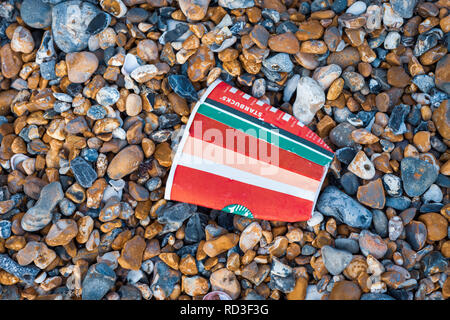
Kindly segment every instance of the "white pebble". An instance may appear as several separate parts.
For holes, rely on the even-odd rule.
[[[307,221],[308,226],[313,227],[316,225],[320,224],[323,220],[324,219],[323,215],[319,212],[318,211],[314,211],[311,218]]]
[[[432,184],[428,190],[422,195],[424,202],[431,202],[440,203],[443,199],[443,194],[440,188],[436,184]]]
[[[396,49],[400,43],[401,37],[400,33],[399,33],[395,31],[391,31],[393,32],[389,32],[385,39],[384,44],[384,48],[390,50]]]
[[[357,1],[346,10],[346,13],[349,13],[354,15],[357,16],[364,13],[366,11],[367,5],[362,1]]]

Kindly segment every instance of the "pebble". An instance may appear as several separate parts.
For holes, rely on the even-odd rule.
[[[41,189],[40,195],[38,200],[35,205],[26,212],[21,221],[21,226],[23,230],[32,232],[35,231],[40,230],[46,226],[51,221],[52,217],[52,211],[58,203],[64,196],[60,182],[52,182]]]
[[[355,16],[358,16],[362,14],[366,11],[367,6],[365,2],[361,1],[357,1],[351,5],[345,12],[351,14]]]
[[[14,31],[13,36],[11,40],[11,49],[16,52],[29,53],[33,51],[35,44],[34,40],[30,31],[24,27],[18,26]]]
[[[171,75],[168,79],[170,87],[174,90],[174,92],[183,98],[188,100],[189,101],[197,101],[198,97],[197,93],[189,79],[186,76],[182,75]]]
[[[411,18],[413,15],[413,11],[416,5],[417,1],[415,0],[410,1],[402,0],[390,0],[390,3],[394,12],[401,16],[403,18]]]
[[[61,219],[54,223],[51,227],[45,239],[47,245],[52,246],[63,246],[68,244],[77,235],[78,231],[77,223],[73,220],[67,219]]]
[[[426,227],[427,231],[427,239],[430,241],[438,241],[443,239],[448,236],[448,222],[441,214],[433,212],[423,214],[418,217],[418,220],[424,223]]]
[[[114,158],[113,158],[108,166],[107,172],[109,177],[112,179],[120,179],[138,169],[139,165],[143,160],[144,156],[140,148],[134,145],[123,148]]]
[[[404,191],[411,197],[420,196],[434,183],[438,176],[438,172],[435,167],[431,164],[423,160],[410,157],[406,157],[401,162],[401,177],[403,181]]]
[[[359,286],[353,282],[351,281],[344,280],[342,281],[336,282],[333,287],[329,296],[329,300],[359,300],[361,296],[362,292]]]
[[[211,273],[210,277],[211,291],[220,291],[225,293],[229,295],[233,300],[238,298],[241,292],[241,286],[234,273],[225,268],[221,268]]]
[[[339,250],[334,248],[330,246],[325,246],[321,248],[323,260],[326,268],[332,275],[339,275],[348,265],[352,259],[352,254],[349,252],[343,250]]]
[[[353,173],[360,178],[366,180],[371,180],[375,175],[375,169],[373,164],[368,158],[364,151],[359,151],[354,158],[347,168],[349,171]]]
[[[105,263],[98,263],[90,266],[84,279],[82,283],[82,300],[101,300],[114,286],[116,278],[115,272]]]
[[[242,232],[240,237],[239,244],[240,249],[245,253],[246,252],[253,249],[255,245],[257,245],[261,239],[262,235],[262,229],[260,225],[256,222],[252,222],[254,223],[249,224]]]
[[[366,229],[370,226],[372,219],[372,213],[369,211],[352,198],[333,186],[329,186],[323,191],[319,197],[316,207],[318,211],[327,216],[331,216],[335,218],[339,221],[349,225],[350,226],[358,228]]]
[[[383,185],[381,179],[377,179],[366,184],[359,187],[357,193],[357,198],[359,202],[371,208],[378,209],[383,209],[385,205],[386,200]]]
[[[366,230],[362,230],[359,236],[359,244],[361,251],[364,255],[371,255],[378,259],[383,258],[386,253],[388,249],[387,245],[383,241],[381,237]]]
[[[271,71],[278,72],[291,72],[294,66],[287,53],[279,53],[269,58],[264,59],[262,63],[263,63],[263,66]]]
[[[87,47],[90,34],[87,30],[90,22],[101,12],[96,6],[89,2],[77,0],[69,0],[55,5],[52,9],[52,26],[54,41],[59,49],[66,53],[71,53],[81,51]]]
[[[92,167],[86,160],[81,157],[77,157],[70,162],[70,167],[74,175],[76,180],[82,187],[87,188],[91,187],[94,182],[98,176],[96,172]]]
[[[87,81],[97,69],[99,62],[97,58],[93,53],[89,52],[76,52],[72,53],[67,53],[66,58],[67,71],[69,80],[73,83],[83,83]]]
[[[52,13],[51,6],[47,3],[41,0],[24,0],[20,8],[20,15],[24,22],[29,26],[33,28],[40,29],[48,28],[51,24],[52,18]]]
[[[300,121],[305,124],[309,124],[315,115],[318,110],[321,109],[325,102],[325,96],[324,91],[317,81],[309,77],[303,77],[299,79],[297,86],[297,94],[296,99],[293,106],[293,113],[296,118]]]
[[[105,86],[107,87],[102,87],[97,93],[95,98],[98,103],[103,106],[109,106],[114,104],[119,100],[120,96],[119,90],[115,89],[117,88]]]

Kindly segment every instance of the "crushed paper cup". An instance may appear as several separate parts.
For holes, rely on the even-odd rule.
[[[332,150],[313,132],[292,116],[253,97],[218,79],[210,86],[197,103],[190,117],[176,152],[166,184],[165,199],[190,203],[252,218],[290,222],[305,221],[310,218],[330,163],[334,155]]]

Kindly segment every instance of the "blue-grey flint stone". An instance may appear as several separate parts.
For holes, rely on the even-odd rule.
[[[82,283],[82,300],[99,300],[103,298],[110,289],[114,286],[116,279],[116,275],[112,269],[105,263],[98,263],[91,266],[88,271]]]
[[[35,266],[22,266],[17,263],[6,254],[0,254],[0,268],[9,273],[17,277],[21,280],[29,284],[33,283],[35,278],[40,271],[40,269]]]
[[[420,159],[411,157],[406,157],[401,162],[401,175],[405,192],[411,197],[420,196],[434,183],[437,178],[439,173],[437,168],[432,164]]]
[[[413,12],[417,2],[417,0],[390,0],[390,4],[392,5],[392,9],[399,15],[403,18],[410,18],[413,16]]]
[[[43,29],[49,27],[51,23],[52,19],[52,10],[50,5],[44,3],[40,0],[24,0],[21,5],[20,11],[21,17],[27,25],[33,28],[39,29]]]
[[[351,253],[343,250],[336,249],[327,245],[323,247],[322,246],[321,251],[324,263],[327,270],[333,275],[339,275],[347,266],[351,261],[353,257]]]
[[[372,213],[367,209],[355,200],[338,189],[337,187],[329,186],[323,191],[318,200],[316,207],[316,209],[326,216],[331,216],[335,218],[339,221],[347,224],[352,227],[366,229],[371,225],[372,219]]]
[[[82,187],[87,188],[91,187],[93,183],[97,178],[97,173],[87,161],[81,157],[77,157],[71,161],[70,166],[74,175],[76,180]]]
[[[89,23],[102,11],[93,4],[85,1],[73,0],[56,4],[52,10],[52,30],[55,44],[65,53],[81,51],[87,47],[89,38],[91,35],[88,31]]]

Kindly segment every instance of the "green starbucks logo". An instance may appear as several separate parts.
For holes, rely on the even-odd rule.
[[[243,205],[235,204],[231,204],[233,205],[229,205],[223,208],[222,211],[234,214],[236,214],[249,218],[254,218],[250,210],[244,206]]]

